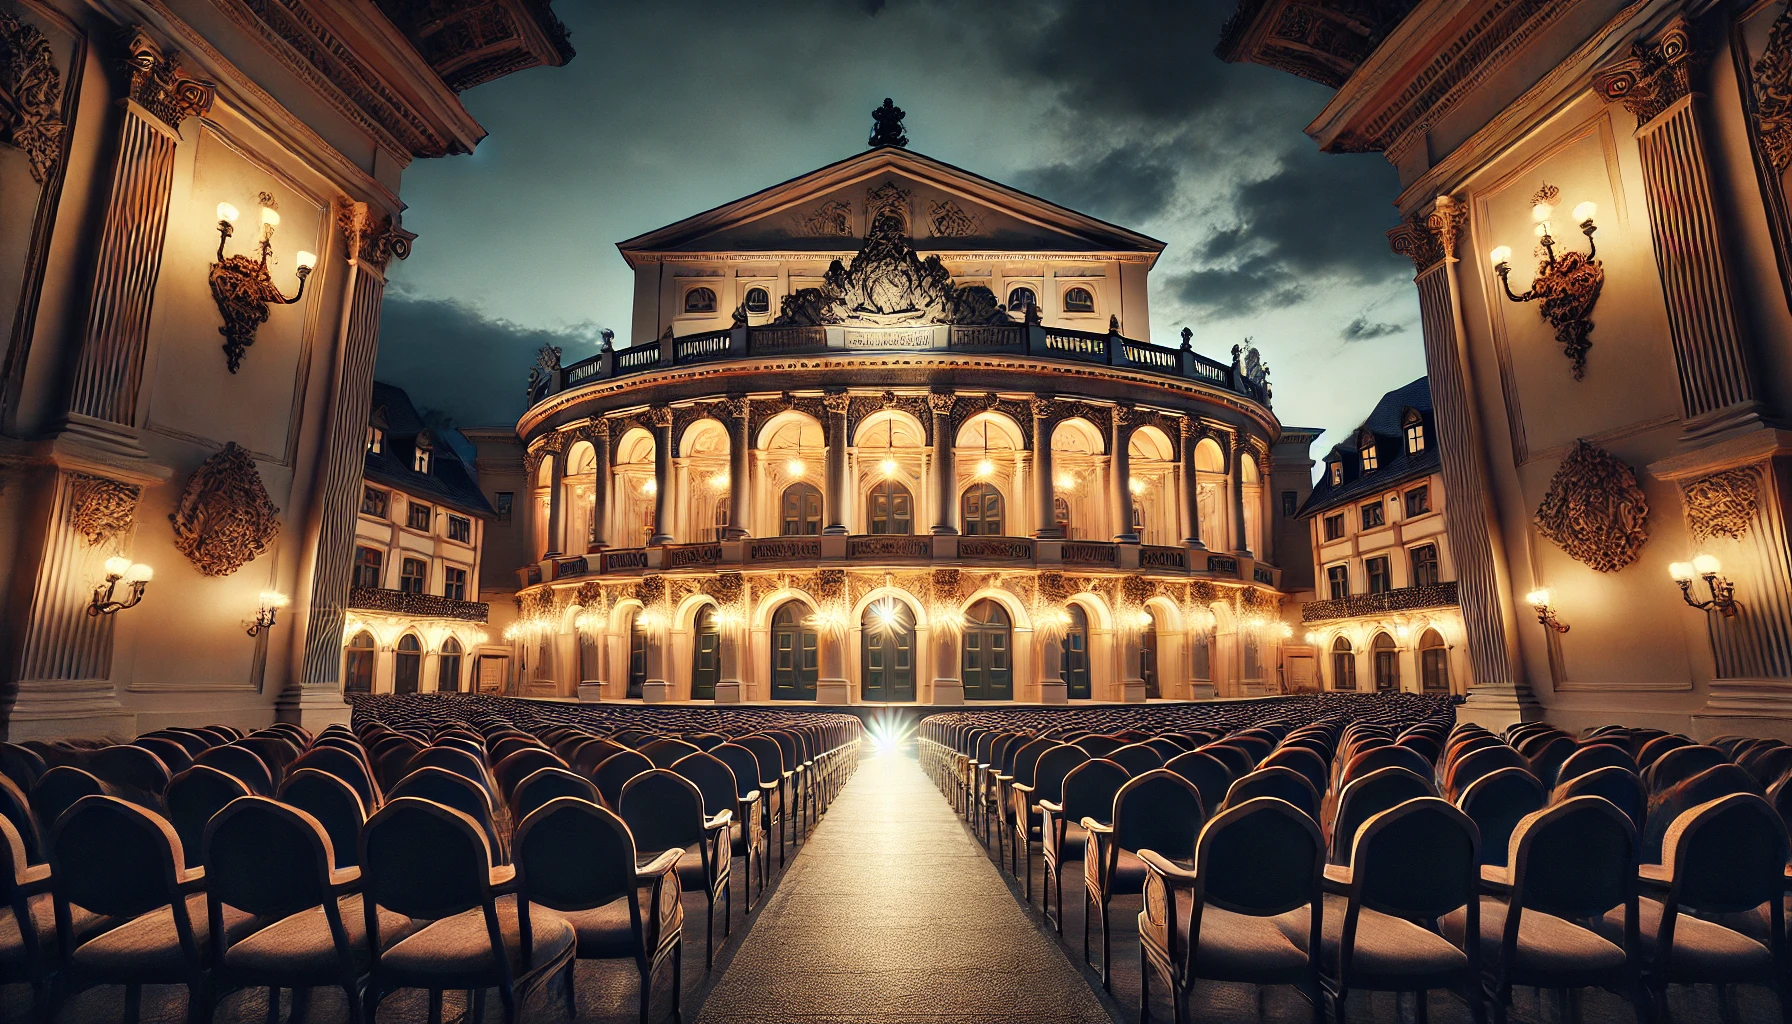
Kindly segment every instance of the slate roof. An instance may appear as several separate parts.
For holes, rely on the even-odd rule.
[[[1384,491],[1403,482],[1439,471],[1441,463],[1428,379],[1423,377],[1384,395],[1365,421],[1323,457],[1326,469],[1296,517],[1309,518]],[[1418,411],[1424,424],[1425,448],[1416,454],[1407,454],[1402,419],[1407,409]],[[1359,444],[1366,430],[1375,438],[1378,468],[1368,473],[1362,472]],[[1345,476],[1341,485],[1332,485],[1330,464],[1342,461]]]
[[[471,466],[455,450],[472,446],[456,430],[440,431],[427,427],[403,388],[375,381],[369,423],[386,431],[382,453],[365,452],[364,477],[368,482],[384,485],[477,517],[492,519],[496,514],[479,487]],[[428,474],[413,471],[415,451],[420,440],[433,451]]]

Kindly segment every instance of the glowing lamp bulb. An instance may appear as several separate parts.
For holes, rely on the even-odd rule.
[[[643,493],[647,495],[655,495],[658,489],[656,480],[648,480],[643,484],[642,489]]]
[[[1696,572],[1702,576],[1715,576],[1721,569],[1721,564],[1718,559],[1707,554],[1699,554],[1693,560],[1692,565]]]
[[[220,221],[232,223],[236,222],[240,215],[238,209],[233,205],[227,202],[220,202],[217,207],[217,216]]]
[[[1597,203],[1588,200],[1577,205],[1572,212],[1573,219],[1578,223],[1585,223],[1594,220],[1598,210]]]
[[[980,477],[986,477],[992,475],[995,470],[994,464],[991,460],[985,459],[978,462],[976,469],[976,475]]]
[[[272,591],[263,591],[259,596],[260,607],[277,609],[285,607],[290,601],[285,595]]]
[[[318,259],[316,254],[308,251],[300,250],[295,254],[295,262],[298,268],[302,270],[309,270],[315,267]]]
[[[263,225],[269,228],[277,227],[280,222],[280,214],[275,210],[267,207],[263,207],[260,212],[260,219]]]
[[[892,477],[897,473],[898,466],[895,460],[890,458],[885,458],[880,464],[880,469],[884,477]]]
[[[1403,641],[1409,638],[1411,631],[1409,626],[1403,625],[1398,625],[1395,630],[1395,634],[1397,638]]]
[[[1490,254],[1490,260],[1496,266],[1504,264],[1509,264],[1512,256],[1512,251],[1510,247],[1502,245],[1493,249]]]
[[[129,566],[122,575],[123,582],[131,583],[149,582],[153,577],[153,569],[144,563],[134,563]]]
[[[1144,493],[1146,488],[1144,483],[1136,478],[1130,478],[1128,482],[1128,489],[1132,494],[1137,495]]]
[[[1526,601],[1535,608],[1541,609],[1547,607],[1550,603],[1550,592],[1546,587],[1530,591],[1526,596]]]
[[[1317,632],[1307,632],[1304,638],[1306,643],[1310,645],[1317,646],[1320,642],[1322,638]]]
[[[1695,576],[1695,571],[1691,562],[1672,562],[1668,568],[1672,579],[1679,582],[1686,582],[1692,580]]]
[[[724,487],[728,485],[730,478],[728,474],[724,472],[718,472],[709,478],[710,485],[717,488]]]
[[[799,459],[791,459],[786,466],[786,470],[790,476],[799,478],[805,475],[806,469],[805,464]]]
[[[129,559],[118,556],[107,558],[104,564],[105,571],[110,576],[121,577],[128,571],[132,564]]]
[[[1076,477],[1069,473],[1061,473],[1056,476],[1055,483],[1059,489],[1069,490],[1074,488],[1076,484]]]
[[[1532,215],[1534,220],[1540,222],[1546,222],[1552,215],[1555,208],[1554,204],[1543,202],[1539,202],[1533,206]]]
[[[1546,237],[1551,235],[1553,230],[1551,222],[1546,220],[1537,224],[1534,229],[1534,234],[1539,237]]]

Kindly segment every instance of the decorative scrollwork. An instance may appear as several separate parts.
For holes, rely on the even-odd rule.
[[[960,238],[975,235],[980,226],[980,219],[951,198],[943,201],[932,201],[928,220],[933,236],[947,238]]]
[[[134,28],[128,38],[124,63],[130,74],[129,96],[134,102],[176,132],[187,117],[201,115],[207,112],[215,99],[216,87],[214,83],[192,77],[185,72],[178,53],[166,53],[142,28]]]
[[[1755,108],[1753,112],[1761,145],[1767,159],[1777,171],[1785,171],[1792,162],[1792,6],[1787,6],[1772,25],[1763,53],[1754,66]]]
[[[799,234],[810,237],[849,237],[853,235],[851,205],[843,200],[834,200],[825,203],[810,212],[792,214],[795,229]]]
[[[338,227],[344,232],[348,245],[348,258],[371,266],[382,273],[392,256],[402,260],[408,258],[416,235],[398,226],[389,215],[375,216],[370,205],[341,197],[338,201]]]
[[[71,495],[72,499],[71,526],[78,533],[86,537],[90,545],[97,545],[130,529],[133,524],[136,505],[141,493],[141,487],[106,478],[83,474],[72,474],[71,479]]]
[[[1758,514],[1760,505],[1761,475],[1757,467],[1745,466],[1723,471],[1687,482],[1682,485],[1685,518],[1689,531],[1695,540],[1701,542],[1714,538],[1740,539],[1746,535]]]
[[[1647,539],[1648,502],[1629,465],[1583,439],[1578,441],[1560,465],[1532,521],[1539,532],[1573,558],[1601,572],[1616,572],[1635,561]]]
[[[1693,47],[1690,35],[1682,22],[1671,27],[1655,44],[1639,42],[1634,45],[1629,56],[1600,72],[1594,79],[1594,88],[1608,101],[1619,102],[1636,117],[1639,125],[1650,121],[1691,92],[1691,77],[1706,57],[1702,50]]]
[[[33,179],[40,184],[47,182],[60,158],[66,129],[59,116],[62,103],[62,84],[50,44],[37,28],[0,9],[0,138],[25,152]]]
[[[280,531],[279,510],[271,503],[252,454],[232,441],[204,462],[189,479],[175,510],[169,517],[173,525],[175,546],[206,576],[228,576],[267,550]]]

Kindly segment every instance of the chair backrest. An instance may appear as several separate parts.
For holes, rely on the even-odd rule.
[[[1126,769],[1129,775],[1139,775],[1163,766],[1165,760],[1158,750],[1146,743],[1133,743],[1116,749],[1107,755],[1106,759],[1115,763]]]
[[[1497,770],[1476,780],[1458,797],[1456,804],[1476,825],[1481,838],[1480,855],[1482,864],[1505,866],[1508,853],[1508,840],[1521,819],[1545,807],[1547,800],[1546,791],[1534,775],[1524,769],[1508,767]]]
[[[598,803],[599,794],[591,781],[567,769],[550,765],[538,769],[517,783],[511,801],[514,819],[519,821],[538,808],[556,799],[568,797]]]
[[[359,836],[366,819],[367,811],[357,792],[339,777],[317,769],[297,768],[286,777],[279,792],[280,801],[304,811],[321,824],[330,839],[337,869],[358,865],[359,849]]]
[[[1340,789],[1331,832],[1331,854],[1335,863],[1348,864],[1358,830],[1373,816],[1414,798],[1435,796],[1436,792],[1430,781],[1404,768],[1386,767],[1359,778]]]
[[[752,751],[734,742],[728,742],[713,747],[707,752],[728,766],[734,775],[737,788],[736,798],[743,798],[761,789],[759,761]]]
[[[1101,758],[1125,745],[1127,741],[1115,736],[1098,734],[1081,738],[1075,741],[1075,745],[1083,749],[1090,758]]]
[[[1225,797],[1234,778],[1232,771],[1226,763],[1204,750],[1191,750],[1170,760],[1164,768],[1179,775],[1187,780],[1198,790],[1204,806],[1217,810],[1224,802]]]
[[[1016,785],[1033,785],[1038,763],[1045,752],[1061,744],[1057,740],[1042,736],[1030,741],[1019,748],[1015,755],[1012,767],[1012,778]]]
[[[1156,750],[1165,763],[1189,749],[1182,746],[1172,739],[1164,736],[1156,736],[1140,742]]]
[[[1199,791],[1184,777],[1166,769],[1158,769],[1130,779],[1116,793],[1113,802],[1114,841],[1119,848],[1131,851],[1150,849],[1167,858],[1180,861],[1192,861],[1196,841],[1206,817]]]
[[[1097,758],[1078,763],[1065,775],[1061,788],[1061,804],[1066,821],[1077,825],[1085,816],[1104,824],[1111,824],[1116,794],[1132,776],[1125,767],[1112,760]]]
[[[1322,798],[1329,785],[1329,772],[1326,760],[1321,754],[1308,747],[1283,745],[1266,757],[1260,767],[1285,767],[1300,773],[1311,785]]]
[[[263,731],[235,741],[236,743],[251,750],[262,760],[269,770],[276,788],[282,779],[285,771],[297,757],[300,751],[293,738],[285,733]]]
[[[1524,756],[1504,743],[1479,749],[1467,754],[1453,762],[1445,779],[1444,792],[1447,796],[1458,796],[1477,779],[1500,768],[1517,767],[1530,771],[1530,763]]]
[[[235,777],[205,765],[194,765],[170,781],[166,793],[166,804],[168,816],[182,842],[186,857],[185,867],[196,867],[202,862],[205,831],[213,816],[238,797],[250,796],[248,789]]]
[[[29,748],[9,742],[0,742],[0,773],[8,777],[23,792],[30,793],[38,778],[49,768],[42,756]]]
[[[1045,751],[1040,757],[1034,773],[1033,790],[1029,801],[1036,803],[1041,800],[1061,802],[1063,781],[1070,770],[1091,759],[1081,747],[1070,744],[1061,744]]]
[[[639,748],[639,752],[648,758],[656,768],[669,768],[679,760],[692,753],[702,752],[700,747],[682,740],[666,738],[647,743]]]
[[[1676,734],[1654,734],[1644,739],[1636,755],[1639,768],[1646,770],[1658,759],[1668,751],[1695,744],[1686,737]],[[1633,740],[1642,734],[1633,732]]]
[[[1672,866],[1671,890],[1681,909],[1710,913],[1741,913],[1782,897],[1788,843],[1785,825],[1764,798],[1750,793],[1735,793],[1701,804],[1683,813],[1671,824],[1663,843],[1663,863]]]
[[[1358,831],[1351,848],[1353,895],[1367,909],[1413,919],[1436,919],[1478,898],[1480,883],[1478,859],[1479,836],[1473,822],[1466,814],[1440,798],[1426,796],[1414,798],[1369,817]]]
[[[162,760],[146,748],[130,744],[117,744],[100,749],[87,759],[88,771],[113,787],[121,795],[157,808],[161,807],[161,798],[172,776]]]
[[[580,774],[590,778],[599,764],[614,754],[629,748],[610,740],[601,738],[580,739],[564,756],[570,767]]]
[[[1255,769],[1259,760],[1253,753],[1254,747],[1222,741],[1217,741],[1198,748],[1224,763],[1234,779]]]
[[[1544,742],[1528,747],[1523,751],[1530,762],[1532,771],[1546,788],[1553,788],[1558,779],[1559,768],[1580,749],[1574,740],[1566,736],[1556,736]]]
[[[1648,807],[1648,797],[1638,776],[1632,772],[1619,766],[1611,766],[1591,771],[1560,783],[1552,793],[1552,803],[1582,796],[1597,796],[1608,800],[1628,817],[1640,837],[1644,830]]]
[[[1510,834],[1506,859],[1511,869],[1513,899],[1524,907],[1568,919],[1593,919],[1627,902],[1635,887],[1638,838],[1629,816],[1605,799],[1580,795],[1524,816]],[[1483,833],[1483,846],[1489,841]]]
[[[52,831],[61,815],[83,797],[94,795],[110,795],[111,789],[99,779],[86,771],[66,765],[60,765],[49,769],[40,776],[29,797],[31,807],[44,834]]]
[[[1226,809],[1260,797],[1269,797],[1285,801],[1309,816],[1317,823],[1320,818],[1320,798],[1313,786],[1304,776],[1288,767],[1271,766],[1258,769],[1235,780],[1229,788],[1221,810]]]
[[[759,778],[762,788],[777,789],[781,784],[782,773],[785,769],[782,750],[775,741],[766,736],[750,735],[737,738],[732,743],[746,748],[753,753],[759,764]]]
[[[624,785],[633,778],[654,768],[652,762],[638,751],[629,749],[616,753],[599,765],[593,774],[593,782],[606,803],[616,809]]]
[[[508,797],[512,796],[518,783],[541,768],[550,767],[567,768],[566,762],[554,753],[538,745],[527,745],[514,748],[493,766],[492,775],[500,791]]]
[[[1688,745],[1665,751],[1650,764],[1643,776],[1645,785],[1651,793],[1658,793],[1718,765],[1729,763],[1728,757],[1717,747],[1705,745]]]
[[[365,807],[377,807],[381,800],[382,794],[363,758],[350,750],[335,746],[322,745],[312,747],[289,766],[288,773],[304,769],[316,769],[335,776],[355,790]]]
[[[170,776],[177,775],[192,765],[192,754],[184,745],[169,737],[158,735],[142,735],[133,740],[131,745],[144,749],[155,755],[166,769]]]
[[[1738,793],[1764,795],[1758,782],[1737,766],[1725,763],[1710,768],[1688,779],[1649,795],[1647,817],[1642,840],[1642,855],[1645,862],[1666,863],[1663,859],[1666,834],[1678,818],[1688,810],[1723,796]]]
[[[364,899],[413,919],[440,920],[481,906],[490,900],[490,865],[493,857],[481,826],[465,813],[435,801],[395,795],[368,821],[361,834],[359,858]]]
[[[1433,767],[1421,754],[1409,748],[1390,745],[1368,749],[1356,754],[1347,761],[1340,775],[1339,784],[1340,788],[1375,771],[1390,767],[1404,768],[1423,778],[1430,779],[1434,777]]]
[[[162,817],[137,805],[111,796],[91,795],[80,798],[60,817],[51,833],[49,849],[54,884],[62,898],[98,915],[130,918],[171,904],[176,898],[184,857],[179,838]]]
[[[709,753],[698,750],[680,759],[670,767],[672,771],[691,782],[702,795],[704,814],[711,817],[726,810],[733,811],[739,795],[738,781],[727,764]]]
[[[1409,730],[1396,740],[1395,745],[1402,748],[1410,749],[1424,757],[1427,761],[1435,765],[1441,754],[1441,742],[1430,733]]]
[[[1638,771],[1635,759],[1629,754],[1628,749],[1613,742],[1596,742],[1579,747],[1563,761],[1557,771],[1556,778],[1557,785],[1600,768],[1611,767],[1620,767],[1633,773]]]
[[[638,850],[651,853],[672,849],[684,849],[701,843],[704,838],[704,807],[702,794],[694,784],[671,770],[654,768],[635,776],[624,785],[619,796],[617,811],[634,836]]]
[[[504,850],[498,833],[494,811],[487,791],[471,780],[445,768],[426,766],[410,772],[391,791],[390,798],[405,796],[422,798],[456,809],[480,825],[490,849],[493,866],[503,863]]]
[[[624,821],[609,809],[576,798],[562,797],[550,801],[533,810],[517,828],[514,844],[517,879],[524,897],[532,903],[564,912],[599,908],[635,892],[636,842]]]
[[[490,741],[487,750],[487,755],[495,769],[505,759],[520,750],[532,749],[541,750],[547,749],[536,737],[513,734],[506,734]]]
[[[1763,745],[1756,747],[1739,758],[1739,763],[1765,787],[1771,787],[1792,771],[1792,746],[1781,744]]]
[[[21,869],[28,864],[42,863],[45,859],[42,840],[27,796],[8,776],[0,775],[0,819],[4,819],[19,836],[23,859],[18,863]]]
[[[427,767],[431,767],[454,773],[479,786],[488,793],[492,794],[492,783],[481,759],[459,746],[438,745],[423,749],[412,756],[405,770],[407,775]]]
[[[265,762],[252,750],[245,746],[229,743],[208,748],[195,756],[194,763],[215,768],[235,777],[245,785],[253,795],[269,796],[275,792],[273,776]]]
[[[335,860],[330,839],[321,823],[304,811],[270,799],[245,795],[218,811],[203,834],[203,858],[208,896],[222,903],[260,917],[279,919],[323,904],[330,896],[330,879]]]
[[[1196,849],[1196,869],[1201,900],[1229,912],[1261,917],[1286,913],[1320,899],[1326,846],[1312,818],[1286,802],[1265,796],[1247,801],[1217,814],[1202,827]]]

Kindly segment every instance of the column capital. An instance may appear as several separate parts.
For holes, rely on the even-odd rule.
[[[850,403],[850,396],[844,392],[831,392],[823,395],[822,402],[825,410],[830,414],[843,415],[847,413]]]
[[[602,417],[594,417],[587,425],[586,432],[590,439],[609,439],[611,435],[611,429],[609,419]]]
[[[1049,419],[1056,409],[1056,400],[1050,397],[1037,396],[1030,399],[1028,403],[1032,415],[1037,419]]]
[[[1401,225],[1387,232],[1392,251],[1407,257],[1414,263],[1415,273],[1421,273],[1447,259],[1455,259],[1460,230],[1467,219],[1466,204],[1448,194],[1436,197],[1430,209],[1418,209]]]
[[[668,406],[656,406],[649,409],[649,418],[652,425],[657,428],[670,428],[673,423],[673,412]]]
[[[127,34],[124,63],[130,74],[128,97],[177,135],[180,125],[187,117],[203,115],[209,110],[216,96],[216,83],[193,77],[186,72],[178,52],[165,50],[141,26],[133,26]]]
[[[1186,416],[1179,418],[1179,436],[1185,440],[1196,438],[1201,434],[1193,417]]]
[[[1607,102],[1619,102],[1636,117],[1639,128],[1693,92],[1692,77],[1703,65],[1708,56],[1707,48],[1696,44],[1688,26],[1683,20],[1677,19],[1652,42],[1637,41],[1627,56],[1608,65],[1594,75],[1593,86]]]
[[[1118,428],[1135,421],[1138,413],[1133,406],[1126,404],[1118,404],[1113,407],[1112,418],[1113,425]]]
[[[953,411],[956,400],[956,394],[947,390],[946,392],[930,392],[927,396],[928,407],[935,416],[949,416]]]
[[[337,201],[338,228],[344,233],[347,242],[346,255],[351,262],[367,265],[383,275],[387,263],[394,256],[402,260],[407,258],[416,235],[398,226],[391,215],[377,214],[370,205],[341,196]]]
[[[720,404],[726,415],[730,418],[744,420],[749,416],[751,409],[750,401],[744,397],[730,397],[723,400]]]

